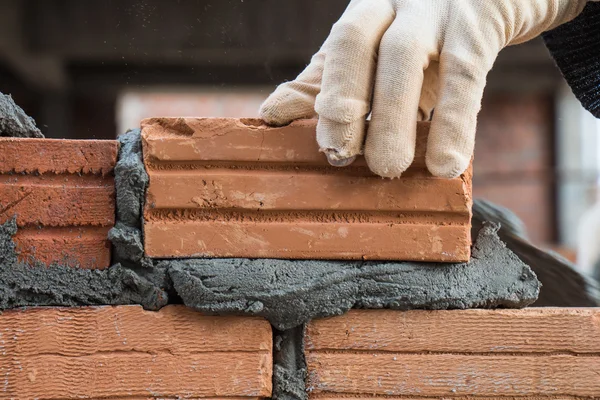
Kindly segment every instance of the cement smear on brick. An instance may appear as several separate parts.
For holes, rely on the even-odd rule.
[[[35,121],[24,112],[19,106],[15,104],[11,96],[0,93],[0,137],[11,137],[34,138],[43,138],[44,136],[36,126]]]

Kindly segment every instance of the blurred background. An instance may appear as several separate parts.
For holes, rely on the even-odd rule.
[[[46,136],[57,138],[111,138],[139,124],[140,119],[151,116],[215,116],[256,117],[259,105],[279,82],[294,78],[307,64],[347,5],[346,0],[0,0],[0,92],[8,94],[35,119]],[[536,41],[504,50],[490,75],[479,123],[475,161],[475,194],[509,208],[524,220],[531,238],[537,244],[554,249],[574,261],[580,219],[596,203],[600,162],[600,124],[580,106],[562,79],[542,42]]]

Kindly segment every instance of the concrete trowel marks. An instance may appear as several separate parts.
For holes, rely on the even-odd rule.
[[[299,121],[282,128],[270,128],[255,120],[223,119],[151,119],[143,121],[144,162],[150,178],[145,211],[145,252],[152,258],[224,258],[344,259],[401,260],[439,262],[460,262],[468,260],[470,254],[471,172],[453,180],[436,179],[427,172],[424,161],[428,124],[419,124],[417,157],[413,165],[400,180],[384,180],[370,173],[362,158],[349,168],[339,169],[329,166],[324,156],[319,153],[315,138],[316,120]]]
[[[114,224],[115,204],[115,191],[112,173],[116,162],[118,145],[116,141],[82,141],[18,138],[0,138],[0,225],[16,217],[19,230],[14,239],[21,259],[25,261],[34,258],[47,264],[58,263],[85,268],[107,268],[110,264],[110,246],[107,240],[107,233]]]

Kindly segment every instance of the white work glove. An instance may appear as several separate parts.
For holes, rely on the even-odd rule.
[[[352,0],[340,20],[334,25],[330,35],[310,64],[294,81],[282,84],[261,107],[260,116],[271,125],[285,125],[296,119],[319,116],[317,139],[320,147],[333,165],[344,166],[352,162],[363,150],[370,169],[376,174],[390,178],[399,177],[414,161],[417,120],[429,120],[431,111],[435,107],[428,143],[426,162],[432,175],[448,178],[457,177],[468,168],[474,148],[476,124],[487,75],[503,47],[528,41],[544,32],[573,19],[583,10],[588,0]],[[371,111],[372,116],[366,133],[366,118]]]

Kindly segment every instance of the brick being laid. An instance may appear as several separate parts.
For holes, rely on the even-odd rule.
[[[400,180],[385,180],[372,174],[362,158],[350,167],[339,169],[330,166],[316,144],[316,120],[297,121],[283,128],[268,127],[258,120],[195,118],[156,118],[142,121],[142,134],[145,165],[150,178],[144,215],[145,249],[148,256],[156,258],[225,257],[304,259],[353,259],[435,261],[459,262],[468,260],[470,255],[471,171],[456,179],[449,180],[434,178],[425,168],[425,152],[429,123],[419,124],[417,153],[414,163]]]
[[[214,317],[204,316],[184,307],[170,306],[158,312],[148,312],[137,306],[118,307],[52,308],[9,311],[0,315],[0,332],[2,336],[0,359],[0,374],[3,378],[0,393],[2,399],[49,399],[86,398],[103,399],[190,398],[255,399],[271,397],[272,388],[272,331],[268,322],[259,318]]]
[[[16,216],[18,230],[15,240],[20,259],[26,261],[33,257],[46,264],[59,263],[86,268],[107,268],[110,264],[110,247],[106,235],[115,222],[115,193],[113,173],[117,158],[118,145],[115,141],[30,139],[0,138],[0,224]]]
[[[395,311],[352,311],[346,316],[314,321],[308,324],[305,338],[306,358],[308,369],[307,389],[313,399],[369,398],[378,397],[390,399],[418,398],[423,399],[471,399],[475,398],[496,399],[561,399],[597,398],[600,394],[600,309],[549,309],[441,311],[432,312],[424,311],[399,312]]]

